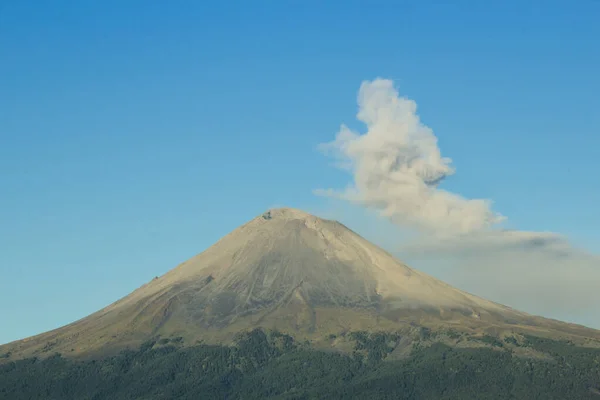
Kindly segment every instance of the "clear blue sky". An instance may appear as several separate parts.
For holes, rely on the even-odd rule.
[[[36,2],[24,0],[0,3],[0,339],[1,343],[55,328],[95,311],[207,247],[229,231],[273,205],[286,205],[311,210],[323,209],[325,200],[311,194],[313,188],[343,187],[349,179],[316,150],[317,144],[332,140],[341,123],[355,123],[356,94],[361,81],[379,76],[395,79],[401,92],[418,102],[421,118],[438,135],[443,154],[453,158],[458,173],[446,185],[467,197],[493,198],[496,210],[510,217],[511,225],[520,229],[549,230],[566,234],[576,243],[600,251],[600,178],[596,178],[600,157],[600,1],[352,1],[323,3],[315,1],[213,2],[191,1],[72,1]]]

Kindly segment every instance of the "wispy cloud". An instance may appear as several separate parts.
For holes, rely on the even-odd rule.
[[[413,260],[432,260],[451,268],[450,282],[474,293],[529,312],[555,318],[581,322],[600,328],[600,318],[597,311],[600,305],[600,257],[573,246],[566,238],[556,234],[549,233],[514,231],[493,231],[439,240],[421,238],[414,242],[400,247],[397,252]]]
[[[414,242],[400,246],[400,251],[412,257],[437,258],[441,261],[455,260],[454,283],[497,301],[533,312],[556,317],[571,313],[579,313],[584,307],[600,305],[600,290],[596,287],[600,279],[600,258],[573,247],[566,238],[551,232],[504,231],[500,225],[507,218],[492,210],[492,201],[485,199],[470,199],[440,188],[440,183],[455,173],[451,159],[442,155],[433,131],[420,121],[415,101],[400,96],[391,80],[376,79],[363,82],[358,93],[358,120],[366,125],[366,133],[355,132],[343,124],[332,142],[319,145],[325,154],[335,157],[338,166],[351,173],[352,183],[342,190],[318,189],[315,193],[340,199],[374,210],[399,226],[411,229],[418,234]]]

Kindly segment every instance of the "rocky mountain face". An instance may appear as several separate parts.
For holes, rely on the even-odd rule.
[[[233,231],[205,251],[139,288],[124,298],[89,316],[59,329],[0,347],[0,354],[10,354],[13,359],[55,353],[77,356],[105,354],[139,344],[152,338],[177,338],[186,343],[227,343],[239,332],[259,327],[278,330],[312,342],[317,346],[344,349],[344,343],[331,339],[349,331],[394,331],[411,332],[424,328],[435,331],[455,330],[477,335],[531,334],[586,343],[600,338],[600,332],[580,326],[532,316],[461,291],[406,265],[336,221],[325,220],[295,209],[284,208],[269,210]]]

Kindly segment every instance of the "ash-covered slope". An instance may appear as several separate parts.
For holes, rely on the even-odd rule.
[[[461,291],[425,274],[408,267],[384,251],[337,222],[321,219],[298,210],[283,208],[268,211],[230,233],[210,248],[102,310],[63,328],[0,347],[0,353],[9,352],[20,357],[58,351],[64,354],[92,354],[135,345],[158,335],[165,337],[181,336],[188,342],[199,340],[214,342],[228,341],[236,332],[259,326],[276,329],[315,340],[340,331],[359,330],[394,330],[417,326],[436,328],[451,326],[458,329],[497,331],[501,329],[538,331],[546,335],[568,335],[599,337],[598,332],[574,325],[534,317]]]
[[[188,261],[109,308],[115,310],[132,305],[142,299],[166,293],[178,293],[180,304],[186,308],[192,320],[206,324],[225,325],[237,318],[272,307],[297,302],[314,307],[350,307],[383,310],[398,308],[442,308],[469,311],[512,312],[509,309],[465,293],[406,266],[378,247],[370,243],[338,222],[324,220],[295,209],[275,209],[267,212],[232,232],[206,251]]]

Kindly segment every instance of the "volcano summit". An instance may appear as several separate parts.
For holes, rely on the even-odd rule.
[[[338,222],[319,218],[295,209],[281,208],[267,211],[228,234],[211,247],[102,310],[62,328],[0,347],[0,353],[10,353],[14,359],[58,351],[67,356],[102,354],[137,345],[154,337],[181,338],[186,343],[227,343],[239,332],[258,327],[285,332],[322,346],[337,347],[329,338],[350,331],[408,331],[420,328],[432,330],[452,329],[469,333],[502,335],[506,332],[522,333],[580,341],[600,339],[600,332],[580,326],[532,316],[456,289],[430,276],[409,267]]]

